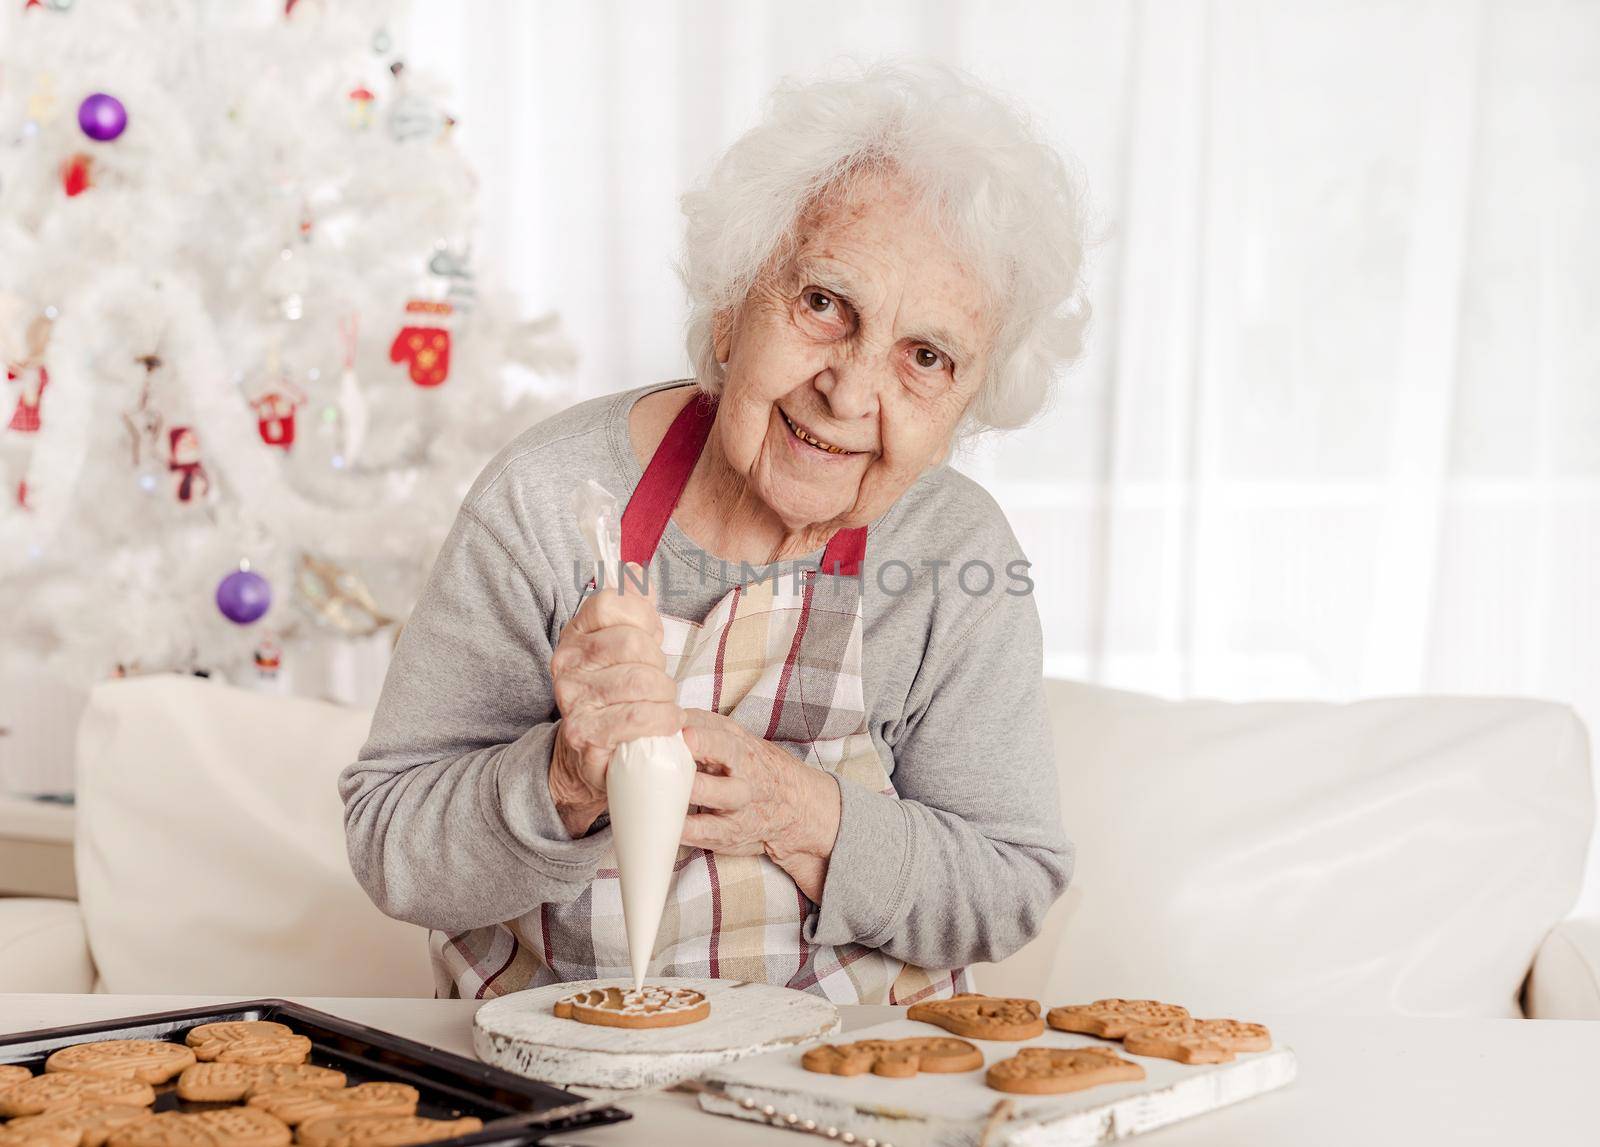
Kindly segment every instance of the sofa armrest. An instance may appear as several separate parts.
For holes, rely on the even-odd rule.
[[[1600,1019],[1600,917],[1566,919],[1552,930],[1536,954],[1527,988],[1526,1013],[1529,1018],[1548,1019]]]
[[[0,899],[0,992],[65,993],[90,993],[93,989],[96,973],[90,953],[82,915],[76,901],[19,897]]]

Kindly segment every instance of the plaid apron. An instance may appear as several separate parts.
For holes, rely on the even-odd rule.
[[[864,556],[866,528],[837,531],[825,548],[822,569],[735,586],[700,623],[663,615],[663,653],[681,705],[722,713],[807,764],[891,797],[897,795],[865,725],[860,584],[856,575]],[[907,1004],[967,990],[965,971],[925,971],[864,945],[820,946],[806,943],[801,930],[813,907],[791,878],[766,856],[735,856],[684,847],[679,851],[651,965],[654,975],[725,978],[785,985],[839,1002]],[[614,853],[608,852],[591,886],[570,904],[546,904],[515,920],[454,935],[430,933],[437,996],[491,998],[521,989],[574,980],[631,976]],[[648,566],[715,419],[716,401],[696,396],[677,416],[646,469],[622,517],[622,559]]]

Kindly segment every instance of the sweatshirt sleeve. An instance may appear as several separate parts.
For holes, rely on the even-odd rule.
[[[389,916],[434,929],[457,931],[513,920],[543,903],[570,902],[591,882],[611,838],[607,827],[575,841],[567,836],[548,791],[548,768],[558,717],[549,670],[556,597],[555,575],[548,562],[530,570],[468,505],[459,514],[394,651],[367,742],[339,778],[349,857],[354,873],[375,904]]]
[[[971,626],[948,641],[931,641],[907,702],[906,718],[893,744],[895,798],[841,779],[841,821],[819,908],[806,923],[806,939],[818,944],[861,943],[923,968],[944,969],[1003,959],[1037,935],[1047,909],[1064,892],[1073,870],[1073,850],[1061,827],[1055,761],[1043,694],[1041,628],[1032,595],[1000,595]]]

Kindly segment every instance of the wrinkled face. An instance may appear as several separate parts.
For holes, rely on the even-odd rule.
[[[768,268],[730,321],[717,326],[716,348],[727,369],[715,428],[727,463],[790,529],[827,522],[840,527],[867,524],[886,510],[927,468],[943,460],[959,421],[983,379],[990,340],[979,280],[964,268],[933,227],[918,218],[906,194],[875,179],[820,205],[800,222],[793,256]]]

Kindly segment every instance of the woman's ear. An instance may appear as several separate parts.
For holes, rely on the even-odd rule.
[[[726,365],[731,354],[731,348],[734,315],[732,309],[723,309],[714,314],[712,324],[712,337],[715,356],[718,363]]]

